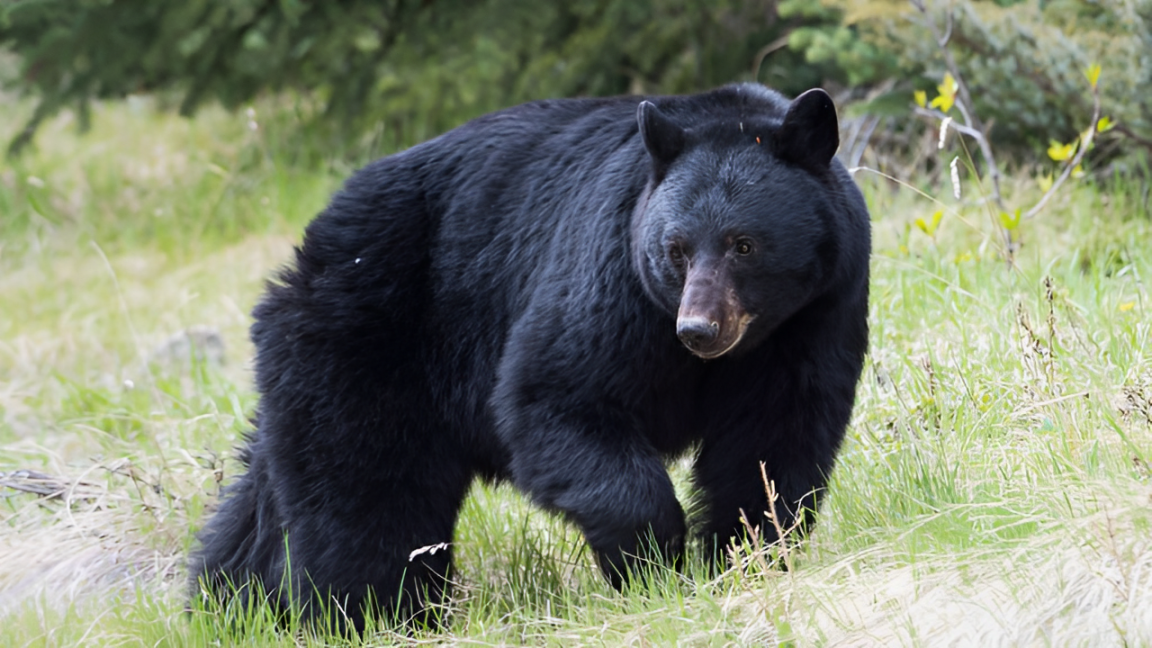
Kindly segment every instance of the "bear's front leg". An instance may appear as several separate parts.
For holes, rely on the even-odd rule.
[[[842,303],[830,308],[803,313],[779,329],[772,340],[750,354],[714,364],[700,410],[707,412],[706,431],[695,466],[695,483],[700,488],[704,514],[701,527],[702,540],[715,546],[716,557],[721,560],[732,539],[744,537],[749,526],[756,528],[765,544],[779,540],[777,529],[802,533],[814,519],[819,500],[833,470],[836,454],[845,435],[855,397],[855,387],[863,366],[867,331],[864,316],[867,301],[862,297],[859,301]],[[777,499],[770,506],[763,476],[772,482]]]
[[[682,556],[686,529],[684,513],[667,472],[655,448],[643,436],[627,394],[637,393],[635,377],[625,368],[606,373],[603,349],[573,349],[577,341],[569,340],[564,344],[509,344],[491,402],[502,442],[509,451],[512,481],[544,509],[562,512],[579,525],[611,584],[619,589],[641,563],[652,560],[675,565]]]
[[[602,569],[613,586],[619,589],[638,564],[648,561],[675,563],[682,555],[685,530],[684,514],[667,473],[653,450],[635,442],[620,426],[620,422],[594,416],[570,416],[548,407],[530,406],[522,409],[515,431],[508,429],[509,446],[513,447],[511,467],[515,483],[545,509],[561,511],[580,526]]]

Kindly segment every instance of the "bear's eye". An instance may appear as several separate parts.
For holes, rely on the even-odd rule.
[[[668,247],[667,256],[674,263],[678,265],[684,261],[684,255],[683,248],[678,244],[673,244]]]
[[[753,243],[750,239],[742,238],[736,241],[734,248],[737,254],[742,256],[746,256],[752,253],[754,249]]]

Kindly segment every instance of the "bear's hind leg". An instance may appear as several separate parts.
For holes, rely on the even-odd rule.
[[[293,576],[292,594],[299,598],[292,602],[313,623],[334,625],[340,631],[348,621],[361,632],[368,617],[389,625],[396,622],[417,626],[440,625],[440,605],[448,592],[452,566],[450,546],[457,514],[472,478],[466,466],[441,448],[438,455],[419,443],[420,451],[405,448],[404,458],[422,457],[427,459],[389,462],[380,467],[379,474],[358,480],[312,487],[308,490],[333,494],[322,505],[299,511],[289,524],[287,566]],[[340,492],[355,492],[350,502],[339,503]]]

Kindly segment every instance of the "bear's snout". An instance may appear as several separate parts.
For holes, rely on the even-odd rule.
[[[704,350],[714,344],[718,336],[720,328],[719,322],[710,320],[705,317],[688,317],[679,319],[677,323],[677,336],[686,347],[695,352]]]
[[[677,317],[676,334],[683,345],[696,356],[705,359],[717,358],[727,353],[738,345],[744,334],[747,324],[751,321],[734,289],[730,272],[720,260],[704,258],[695,263],[688,271]]]

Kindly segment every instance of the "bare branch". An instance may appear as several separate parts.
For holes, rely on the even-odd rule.
[[[980,131],[953,120],[947,127],[976,140],[985,140],[984,133]],[[928,108],[923,108],[918,106],[914,108],[914,114],[926,117],[929,117],[941,122],[948,118],[946,114],[940,111]]]
[[[1037,215],[1059,188],[1067,179],[1081,162],[1088,149],[1090,148],[1095,137],[1100,116],[1100,100],[1098,86],[1093,86],[1093,114],[1089,128],[1085,136],[1081,140],[1076,154],[1065,166],[1062,172],[1036,204],[1024,214],[1023,219],[1030,219]]]
[[[1122,123],[1117,123],[1114,128],[1116,132],[1125,136],[1140,145],[1152,150],[1152,139],[1145,138],[1131,130],[1128,126]]]
[[[956,83],[959,97],[956,103],[968,130],[960,130],[959,125],[953,125],[961,132],[975,139],[988,166],[987,172],[991,179],[993,187],[991,197],[1001,211],[1006,211],[1003,201],[1000,182],[1001,174],[990,145],[984,135],[982,126],[971,110],[973,104],[968,87],[950,50],[947,46],[953,30],[953,21],[951,12],[948,13],[948,32],[942,35],[928,11],[923,0],[909,0],[912,5],[923,15],[925,24],[932,33],[934,39],[942,54],[946,66]],[[979,132],[979,136],[972,133]]]

